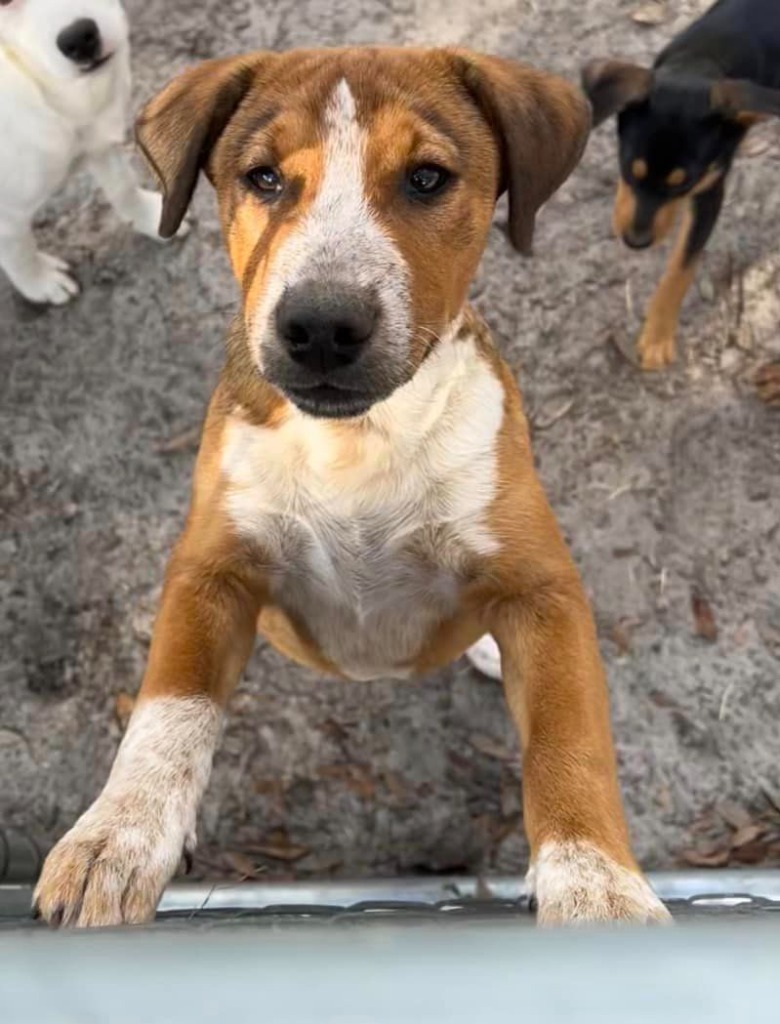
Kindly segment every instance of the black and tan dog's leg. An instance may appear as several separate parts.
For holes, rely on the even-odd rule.
[[[637,348],[642,368],[646,370],[662,369],[674,361],[676,354],[676,334],[681,306],[694,278],[699,258],[716,224],[724,199],[724,184],[722,179],[708,191],[692,197],[669,263],[649,306],[644,326]]]

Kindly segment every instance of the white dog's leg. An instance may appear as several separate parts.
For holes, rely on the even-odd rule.
[[[88,155],[88,167],[120,218],[131,225],[138,232],[161,242],[159,228],[162,209],[162,197],[159,193],[140,188],[138,184],[128,156],[118,145]],[[188,233],[189,226],[185,221],[176,236],[182,237]]]
[[[16,289],[31,302],[45,304],[63,305],[79,293],[79,284],[69,275],[67,263],[59,258],[39,251],[30,227],[13,234],[0,233],[0,266],[5,272]]]

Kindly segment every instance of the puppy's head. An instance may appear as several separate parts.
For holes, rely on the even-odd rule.
[[[591,63],[583,70],[583,83],[592,103],[595,125],[617,113],[621,177],[616,198],[613,221],[616,233],[632,248],[644,248],[661,241],[674,225],[680,204],[687,198],[708,190],[727,173],[748,127],[761,117],[780,113],[780,92],[737,81],[712,82],[698,77],[687,78],[618,61],[602,60]]]
[[[120,0],[0,0],[0,41],[10,48],[25,64],[30,64],[35,71],[52,77],[68,80],[98,73],[128,41],[128,22]]]
[[[535,213],[571,172],[582,150],[589,126],[587,103],[577,90],[560,80],[502,60],[456,51],[357,49],[255,55],[201,65],[178,78],[147,106],[138,123],[138,141],[161,182],[165,197],[161,234],[172,236],[183,217],[202,168],[215,186],[231,263],[242,289],[246,332],[254,366],[300,409],[315,416],[358,416],[407,381],[460,313],[487,238],[497,195],[510,192],[510,235],[517,249],[530,249]]]

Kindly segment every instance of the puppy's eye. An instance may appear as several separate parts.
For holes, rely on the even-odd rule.
[[[442,192],[453,176],[444,168],[434,164],[423,164],[413,169],[408,175],[406,183],[408,193],[414,198],[430,198]]]
[[[282,192],[284,185],[281,173],[271,166],[260,166],[249,171],[245,177],[249,187],[263,198],[273,198]]]

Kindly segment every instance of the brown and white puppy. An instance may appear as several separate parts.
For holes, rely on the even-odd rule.
[[[352,680],[421,674],[452,661],[487,633],[501,648],[507,698],[524,746],[525,823],[532,850],[532,878],[543,923],[665,919],[667,915],[632,858],[622,812],[610,731],[607,693],[589,603],[536,476],[517,384],[465,300],[486,241],[497,195],[509,189],[511,239],[521,250],[531,247],[535,212],[575,167],[588,133],[589,111],[580,93],[562,80],[500,59],[452,50],[349,49],[254,55],[204,64],[182,75],[146,108],[138,137],[165,190],[162,234],[172,235],[183,218],[202,168],[216,187],[225,238],[244,301],[229,338],[227,364],[207,414],[188,522],[169,566],[147,671],[132,720],[103,793],[49,856],[35,896],[40,913],[53,924],[96,925],[148,921],[183,852],[194,844],[197,808],[208,779],[224,706],[252,649],[257,630],[288,656],[316,670]]]

